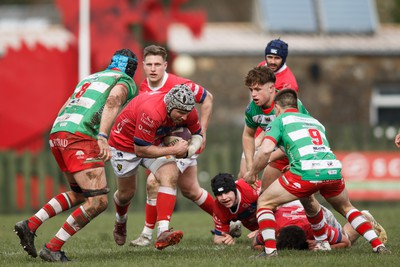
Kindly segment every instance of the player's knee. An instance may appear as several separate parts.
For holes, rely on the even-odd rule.
[[[86,210],[92,219],[101,213],[107,208],[108,204],[108,200],[106,195],[97,195],[99,196],[90,197],[88,198],[87,203],[89,206]]]
[[[147,184],[146,182],[146,186],[147,194],[150,195],[151,195],[158,192],[159,184],[156,179],[152,178],[154,179],[148,179]]]
[[[193,190],[193,188],[191,188],[179,187],[180,190],[183,196],[193,201],[194,201],[201,197],[202,193],[203,193],[201,189],[199,187],[199,190]]]
[[[160,184],[161,186],[165,186],[175,188],[177,187],[177,181],[178,175],[172,175],[171,173],[171,175],[160,177]]]

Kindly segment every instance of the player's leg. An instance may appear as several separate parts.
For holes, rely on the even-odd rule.
[[[270,165],[268,165],[264,170],[262,176],[262,182],[261,187],[263,190],[265,189],[273,183],[276,179],[282,175],[282,172],[278,169]]]
[[[242,153],[240,164],[240,167],[239,172],[237,177],[239,178],[243,178],[247,170],[246,167],[246,163],[244,153]]]
[[[20,242],[23,247],[31,256],[36,257],[37,255],[36,249],[34,243],[34,239],[36,230],[40,227],[42,223],[51,218],[62,212],[67,210],[83,202],[84,198],[82,192],[80,188],[72,178],[69,182],[72,190],[59,194],[55,196],[41,208],[41,209],[28,219],[19,222],[15,224],[14,230],[20,238]]]
[[[354,229],[370,243],[372,247],[374,252],[381,254],[390,252],[384,245],[379,238],[373,229],[371,224],[360,211],[353,206],[350,201],[348,196],[347,191],[344,187],[344,182],[340,186],[339,182],[334,188],[341,188],[342,191],[338,194],[336,193],[332,193],[328,190],[321,191],[321,193],[332,206],[341,214],[346,217],[349,222]]]
[[[150,166],[150,170],[154,173],[157,180],[159,181],[160,185],[157,196],[157,201],[156,205],[157,211],[157,221],[158,225],[157,230],[157,238],[154,246],[158,249],[163,249],[171,245],[179,243],[183,235],[183,234],[180,230],[174,231],[169,226],[170,220],[176,203],[177,183],[179,172],[175,162],[164,157],[158,159]]]
[[[115,242],[119,245],[123,245],[126,240],[127,214],[130,203],[136,192],[136,182],[138,169],[143,159],[138,157],[134,154],[117,150],[111,146],[112,156],[110,163],[117,178],[117,189],[114,195],[114,201],[116,212],[116,216],[113,234]]]
[[[128,209],[131,203],[131,201],[134,196],[136,192],[136,184],[137,176],[138,175],[134,174],[129,176],[123,177],[117,177],[117,189],[115,193],[113,198],[116,211],[115,226],[114,224],[113,236],[116,243],[121,246],[125,244],[126,240],[126,234],[127,222],[128,216],[127,218]]]
[[[320,204],[313,195],[306,197],[300,199],[300,200],[305,210],[306,215],[311,227],[316,243],[314,250],[321,250],[325,251],[327,250],[331,250],[329,243],[327,234],[328,226],[324,211]]]
[[[210,193],[204,189],[200,187],[197,177],[197,165],[191,165],[186,168],[178,177],[178,186],[182,194],[187,198],[191,200],[196,204],[203,210],[212,216],[213,212],[214,200]]]
[[[93,219],[106,209],[108,201],[106,195],[109,191],[107,186],[104,167],[98,167],[77,172],[73,174],[74,179],[82,190],[85,198],[85,202],[75,210],[72,213],[67,219],[63,225],[53,238],[47,243],[43,247],[39,254],[42,259],[46,261],[68,261],[68,259],[61,250],[62,247],[68,239],[83,228]]]
[[[276,241],[276,237],[275,239],[276,231],[276,223],[274,213],[273,211],[280,205],[294,200],[298,199],[296,196],[290,193],[286,190],[282,186],[279,180],[275,180],[260,196],[258,200],[257,207],[257,218],[259,226],[259,230],[263,238],[264,242],[264,252],[259,255],[259,257],[273,256],[277,256]]]
[[[139,237],[131,241],[130,244],[132,246],[147,246],[151,244],[152,236],[153,231],[157,221],[157,209],[156,207],[158,190],[160,186],[159,182],[155,179],[154,174],[150,173],[147,178],[146,185],[147,196],[145,208],[145,224],[141,233]]]

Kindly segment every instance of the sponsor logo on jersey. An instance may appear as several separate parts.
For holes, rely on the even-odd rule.
[[[326,151],[326,147],[324,146],[314,146],[313,149],[315,151]]]
[[[79,159],[84,159],[84,157],[85,153],[82,151],[80,150],[75,153],[75,154],[78,160]]]
[[[139,124],[138,127],[139,130],[144,133],[148,135],[151,135],[151,131],[144,128],[143,129],[143,125],[141,124]]]
[[[272,128],[273,127],[269,126],[265,128],[265,132],[269,132]]]
[[[118,134],[121,133],[122,129],[123,129],[124,125],[130,121],[129,119],[125,119],[123,120],[117,124],[116,129],[113,131]]]
[[[146,113],[142,113],[141,120],[140,118],[141,122],[143,122],[145,124],[150,127],[154,127],[154,120],[151,119]]]

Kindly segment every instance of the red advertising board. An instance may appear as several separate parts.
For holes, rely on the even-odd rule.
[[[377,152],[373,151],[359,152],[341,152],[334,152],[337,157],[342,163],[342,174],[345,179],[348,192],[351,200],[378,200],[382,201],[391,200],[400,200],[400,152]]]

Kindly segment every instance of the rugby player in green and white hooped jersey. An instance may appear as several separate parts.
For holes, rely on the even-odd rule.
[[[257,218],[260,232],[264,241],[264,251],[255,258],[278,256],[275,235],[276,224],[274,212],[278,206],[301,198],[305,203],[311,195],[319,191],[322,196],[341,214],[347,219],[353,228],[371,244],[373,251],[379,254],[385,254],[390,253],[378,237],[371,224],[363,214],[351,204],[345,186],[345,182],[341,175],[341,164],[332,152],[326,138],[324,126],[308,114],[299,114],[297,103],[297,95],[295,91],[289,89],[285,89],[278,92],[274,100],[276,113],[278,117],[267,127],[264,139],[255,158],[251,169],[246,173],[244,178],[247,183],[254,185],[258,178],[257,174],[268,164],[271,154],[277,145],[281,146],[289,156],[290,169],[275,181],[259,196],[257,206]],[[327,235],[327,224],[320,206],[318,202],[313,201],[305,205],[303,204],[316,241],[315,250],[331,250]],[[318,211],[315,215],[314,211]]]
[[[264,66],[260,66],[254,68],[249,71],[245,79],[245,84],[250,90],[252,99],[245,112],[245,125],[243,130],[242,141],[243,149],[246,162],[246,169],[248,170],[252,167],[255,150],[255,143],[259,143],[261,142],[256,142],[254,137],[258,127],[260,127],[264,130],[276,117],[274,109],[274,98],[277,92],[274,86],[276,79],[274,72],[271,69]],[[262,182],[262,187],[263,189],[270,185],[273,181],[281,175],[283,168],[287,166],[289,161],[285,158],[272,162],[267,166],[263,173]],[[302,104],[300,100],[298,100],[299,111],[304,114],[308,114],[308,112]]]
[[[62,212],[78,206],[67,219],[55,236],[40,250],[39,255],[43,260],[53,262],[64,262],[69,260],[61,248],[68,239],[84,227],[93,219],[107,208],[108,202],[106,195],[109,191],[105,175],[104,162],[110,159],[111,153],[108,143],[108,135],[114,120],[123,106],[138,94],[133,78],[137,67],[137,56],[128,49],[122,49],[115,52],[107,69],[89,76],[81,81],[77,86],[74,92],[61,109],[51,131],[49,143],[53,154],[59,166],[70,185],[71,190],[60,194],[54,197],[35,214],[28,219],[16,223],[14,229],[20,239],[20,243],[26,252],[33,257],[38,257],[34,242],[35,233],[42,223]]]
[[[118,84],[123,85],[127,90],[127,96],[124,104],[130,101],[133,97],[137,95],[137,89],[131,77],[121,71],[114,69],[109,69],[93,74],[83,79],[77,86],[73,94],[66,105],[59,114],[52,128],[51,133],[63,131],[73,133],[78,132],[95,138],[99,132],[100,123],[104,107],[112,89]]]

